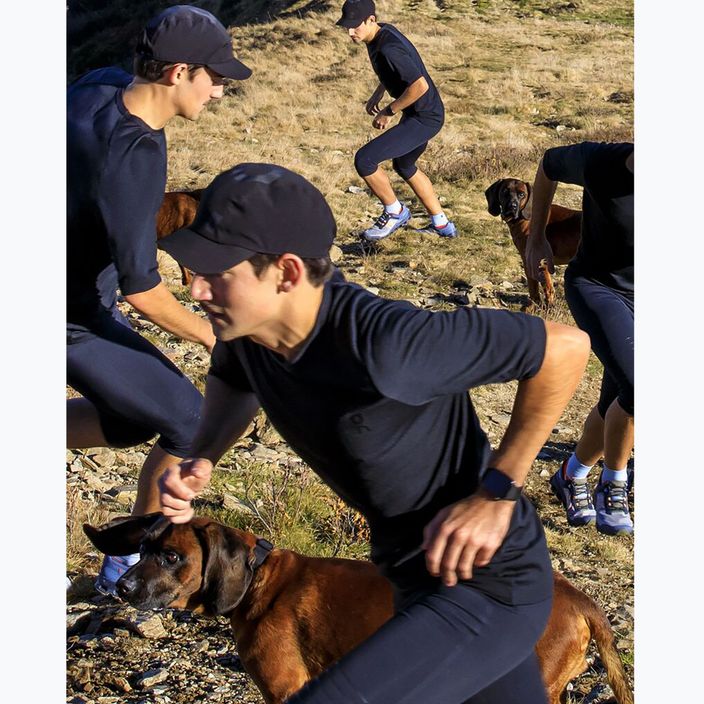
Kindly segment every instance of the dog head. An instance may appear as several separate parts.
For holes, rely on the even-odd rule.
[[[495,181],[485,192],[489,213],[494,216],[500,215],[502,220],[508,223],[516,222],[521,219],[530,220],[532,208],[532,187],[526,182],[512,178],[506,178]]]
[[[228,614],[238,605],[246,593],[254,574],[256,537],[249,533],[228,527],[206,518],[195,518],[187,524],[171,524],[160,512],[141,516],[115,519],[99,527],[83,524],[84,532],[99,551],[111,555],[125,555],[140,552],[140,560],[120,577],[116,586],[119,595],[135,608],[148,609],[168,607],[203,611],[212,615]]]

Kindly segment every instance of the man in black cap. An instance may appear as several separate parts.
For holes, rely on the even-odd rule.
[[[364,231],[364,238],[370,241],[381,240],[409,222],[411,215],[409,209],[398,201],[387,175],[379,166],[381,162],[391,159],[394,170],[409,184],[431,216],[431,221],[422,231],[445,237],[456,237],[456,229],[443,212],[430,180],[416,165],[416,161],[425,150],[429,140],[439,132],[444,122],[444,107],[438,92],[413,44],[393,25],[386,23],[377,23],[374,0],[346,0],[337,24],[346,28],[353,42],[366,44],[372,66],[380,82],[366,105],[367,114],[374,115],[373,128],[385,130],[394,116],[400,112],[402,116],[398,124],[362,147],[355,155],[355,168],[384,206],[384,210],[372,226]],[[394,99],[381,110],[380,103],[386,91]]]
[[[194,224],[163,239],[160,246],[195,273],[191,291],[208,315],[216,335],[200,424],[188,459],[166,470],[160,481],[162,510],[174,522],[185,522],[194,515],[189,501],[208,483],[214,465],[245,430],[259,405],[292,448],[349,504],[366,516],[371,530],[371,557],[396,588],[397,616],[327,672],[286,701],[323,704],[451,704],[463,702],[542,704],[547,701],[534,649],[551,609],[552,572],[541,523],[521,488],[533,460],[574,391],[588,358],[589,338],[575,328],[518,313],[465,307],[452,312],[429,312],[403,301],[385,300],[332,274],[328,253],[336,230],[333,216],[321,193],[301,176],[269,164],[242,164],[219,175],[204,192]],[[466,390],[473,386],[519,379],[512,419],[498,448],[492,452]]]
[[[559,181],[583,186],[581,239],[578,251],[565,272],[565,297],[577,325],[589,334],[593,350],[604,367],[599,399],[585,421],[582,435],[573,453],[562,463],[550,480],[553,491],[565,508],[568,522],[575,526],[595,523],[598,531],[610,535],[629,534],[634,530],[628,504],[628,462],[634,443],[634,147],[631,142],[619,143],[582,142],[548,149],[539,163],[533,190],[533,208],[525,260],[527,273],[534,277],[543,276],[538,265],[545,258],[549,271],[554,272],[553,253],[545,235],[548,212]],[[588,473],[603,456],[603,466],[594,493],[594,502],[588,483]]]
[[[252,72],[233,57],[230,35],[211,13],[188,5],[170,7],[149,22],[138,41],[133,76],[115,67],[89,72],[68,88],[67,352],[69,384],[83,396],[67,401],[67,446],[75,449],[99,446],[123,447],[138,444],[159,435],[141,470],[134,513],[141,514],[159,508],[156,480],[164,468],[187,454],[203,398],[190,381],[150,343],[133,330],[115,305],[117,286],[130,306],[168,332],[211,349],[216,339],[206,320],[182,307],[161,281],[157,268],[155,220],[166,186],[166,144],[163,126],[176,115],[195,121],[209,100],[221,98],[225,78],[244,79]],[[114,582],[135,557],[105,559],[96,587],[114,594]]]

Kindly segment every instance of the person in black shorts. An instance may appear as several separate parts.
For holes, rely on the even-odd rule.
[[[163,469],[188,453],[203,399],[199,391],[157,348],[132,329],[117,307],[117,287],[130,305],[169,334],[200,343],[210,351],[216,340],[208,321],[182,307],[161,281],[156,258],[156,217],[166,186],[166,146],[164,125],[176,115],[195,121],[209,100],[221,98],[225,78],[245,79],[252,72],[233,57],[230,36],[214,15],[187,5],[168,8],[149,22],[138,41],[133,76],[115,67],[91,71],[72,84],[68,89],[67,332],[67,383],[83,396],[67,401],[67,446],[72,448],[133,446],[159,435],[141,470],[133,512],[138,515],[160,507],[156,479]],[[113,593],[115,580],[137,556],[122,558],[106,557],[96,587]]]
[[[162,240],[164,249],[193,272],[192,294],[207,313],[216,335],[200,424],[188,459],[167,469],[160,481],[162,510],[176,524],[192,518],[191,500],[208,482],[215,463],[236,441],[260,406],[287,442],[342,499],[366,516],[371,532],[371,558],[395,586],[397,615],[368,640],[287,701],[299,703],[350,704],[458,704],[462,702],[544,704],[547,700],[534,650],[551,609],[552,572],[543,529],[532,505],[520,491],[530,466],[577,385],[589,355],[588,337],[578,329],[519,313],[464,307],[452,312],[430,312],[403,301],[381,299],[333,271],[328,254],[337,227],[322,194],[301,176],[272,164],[241,164],[219,175],[205,191],[194,223]],[[473,386],[519,379],[511,421],[498,448],[492,452],[467,390]]]
[[[538,279],[540,261],[546,258],[550,272],[554,270],[552,252],[544,234],[550,204],[559,181],[583,186],[583,215],[580,247],[565,272],[565,296],[577,325],[589,334],[593,351],[604,367],[599,400],[586,419],[582,435],[574,451],[550,480],[552,489],[566,508],[568,522],[573,525],[596,523],[597,530],[610,535],[632,533],[633,525],[629,510],[627,488],[627,465],[634,443],[634,188],[633,171],[634,147],[632,143],[583,143],[546,150],[538,168],[534,185],[531,229],[526,250],[526,266],[528,274]],[[603,455],[603,468],[592,499],[587,480],[587,474]]]
[[[370,241],[377,241],[387,237],[410,220],[410,209],[398,201],[387,175],[379,166],[381,162],[391,159],[394,170],[409,184],[431,216],[431,221],[422,231],[446,237],[456,237],[456,229],[443,212],[430,180],[415,164],[425,150],[429,140],[439,132],[444,122],[444,107],[438,92],[413,44],[391,24],[377,22],[374,0],[346,0],[342,8],[342,16],[336,24],[346,28],[353,42],[366,44],[372,66],[380,82],[366,104],[366,112],[374,116],[373,127],[385,131],[393,116],[401,112],[402,116],[398,124],[362,147],[355,155],[355,168],[384,206],[384,211],[371,227],[364,231],[364,238]],[[378,106],[386,91],[394,99],[382,109]]]

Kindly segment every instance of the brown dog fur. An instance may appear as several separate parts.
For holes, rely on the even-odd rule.
[[[186,227],[193,222],[203,189],[198,190],[166,193],[156,217],[156,227],[157,241],[181,228]],[[193,273],[179,264],[182,276],[182,283],[185,287],[190,285]]]
[[[187,524],[173,525],[157,513],[140,517],[116,519],[97,528],[84,524],[84,531],[101,552],[114,555],[133,553],[142,545],[142,559],[119,580],[125,597],[135,608],[180,608],[229,617],[242,664],[261,691],[268,704],[280,704],[377,630],[393,613],[392,587],[371,563],[353,560],[309,557],[288,550],[274,549],[254,571],[256,535],[198,517]],[[555,571],[554,576],[554,602],[548,625],[536,648],[551,704],[563,702],[567,683],[586,669],[585,653],[592,637],[596,642],[611,686],[620,704],[632,704],[633,699],[608,620],[597,604]]]
[[[525,252],[530,229],[530,221],[532,209],[532,188],[529,183],[513,178],[506,178],[495,181],[485,192],[489,213],[494,216],[499,216],[507,224],[514,244],[520,255],[525,270]],[[555,264],[568,264],[577,251],[581,235],[581,212],[551,203],[546,232],[546,237],[552,249]],[[530,310],[536,305],[541,305],[540,283],[526,274],[531,302],[525,309]],[[554,290],[550,274],[546,267],[541,267],[543,274],[543,288],[547,305],[551,306],[554,302]]]

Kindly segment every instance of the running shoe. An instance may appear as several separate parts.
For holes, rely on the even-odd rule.
[[[566,471],[567,459],[549,480],[552,491],[565,508],[568,523],[573,526],[580,526],[593,523],[596,518],[596,512],[591,497],[586,477],[581,479],[566,477]]]
[[[101,568],[94,585],[97,591],[105,595],[118,596],[116,587],[116,583],[119,579],[128,569],[139,561],[140,557],[139,553],[122,556],[112,556],[106,555],[103,561]]]
[[[594,502],[596,509],[596,526],[598,531],[610,535],[625,535],[633,532],[633,524],[629,511],[627,495],[627,481],[610,481],[604,482],[600,480],[594,492]]]
[[[411,216],[410,210],[403,204],[401,212],[397,214],[392,214],[385,211],[377,218],[372,227],[364,231],[363,236],[367,241],[378,241],[387,237],[401,227],[407,224]]]
[[[457,236],[456,228],[453,222],[449,220],[444,226],[435,226],[432,221],[423,228],[419,229],[418,232],[425,234],[434,234],[442,237],[453,238]]]

